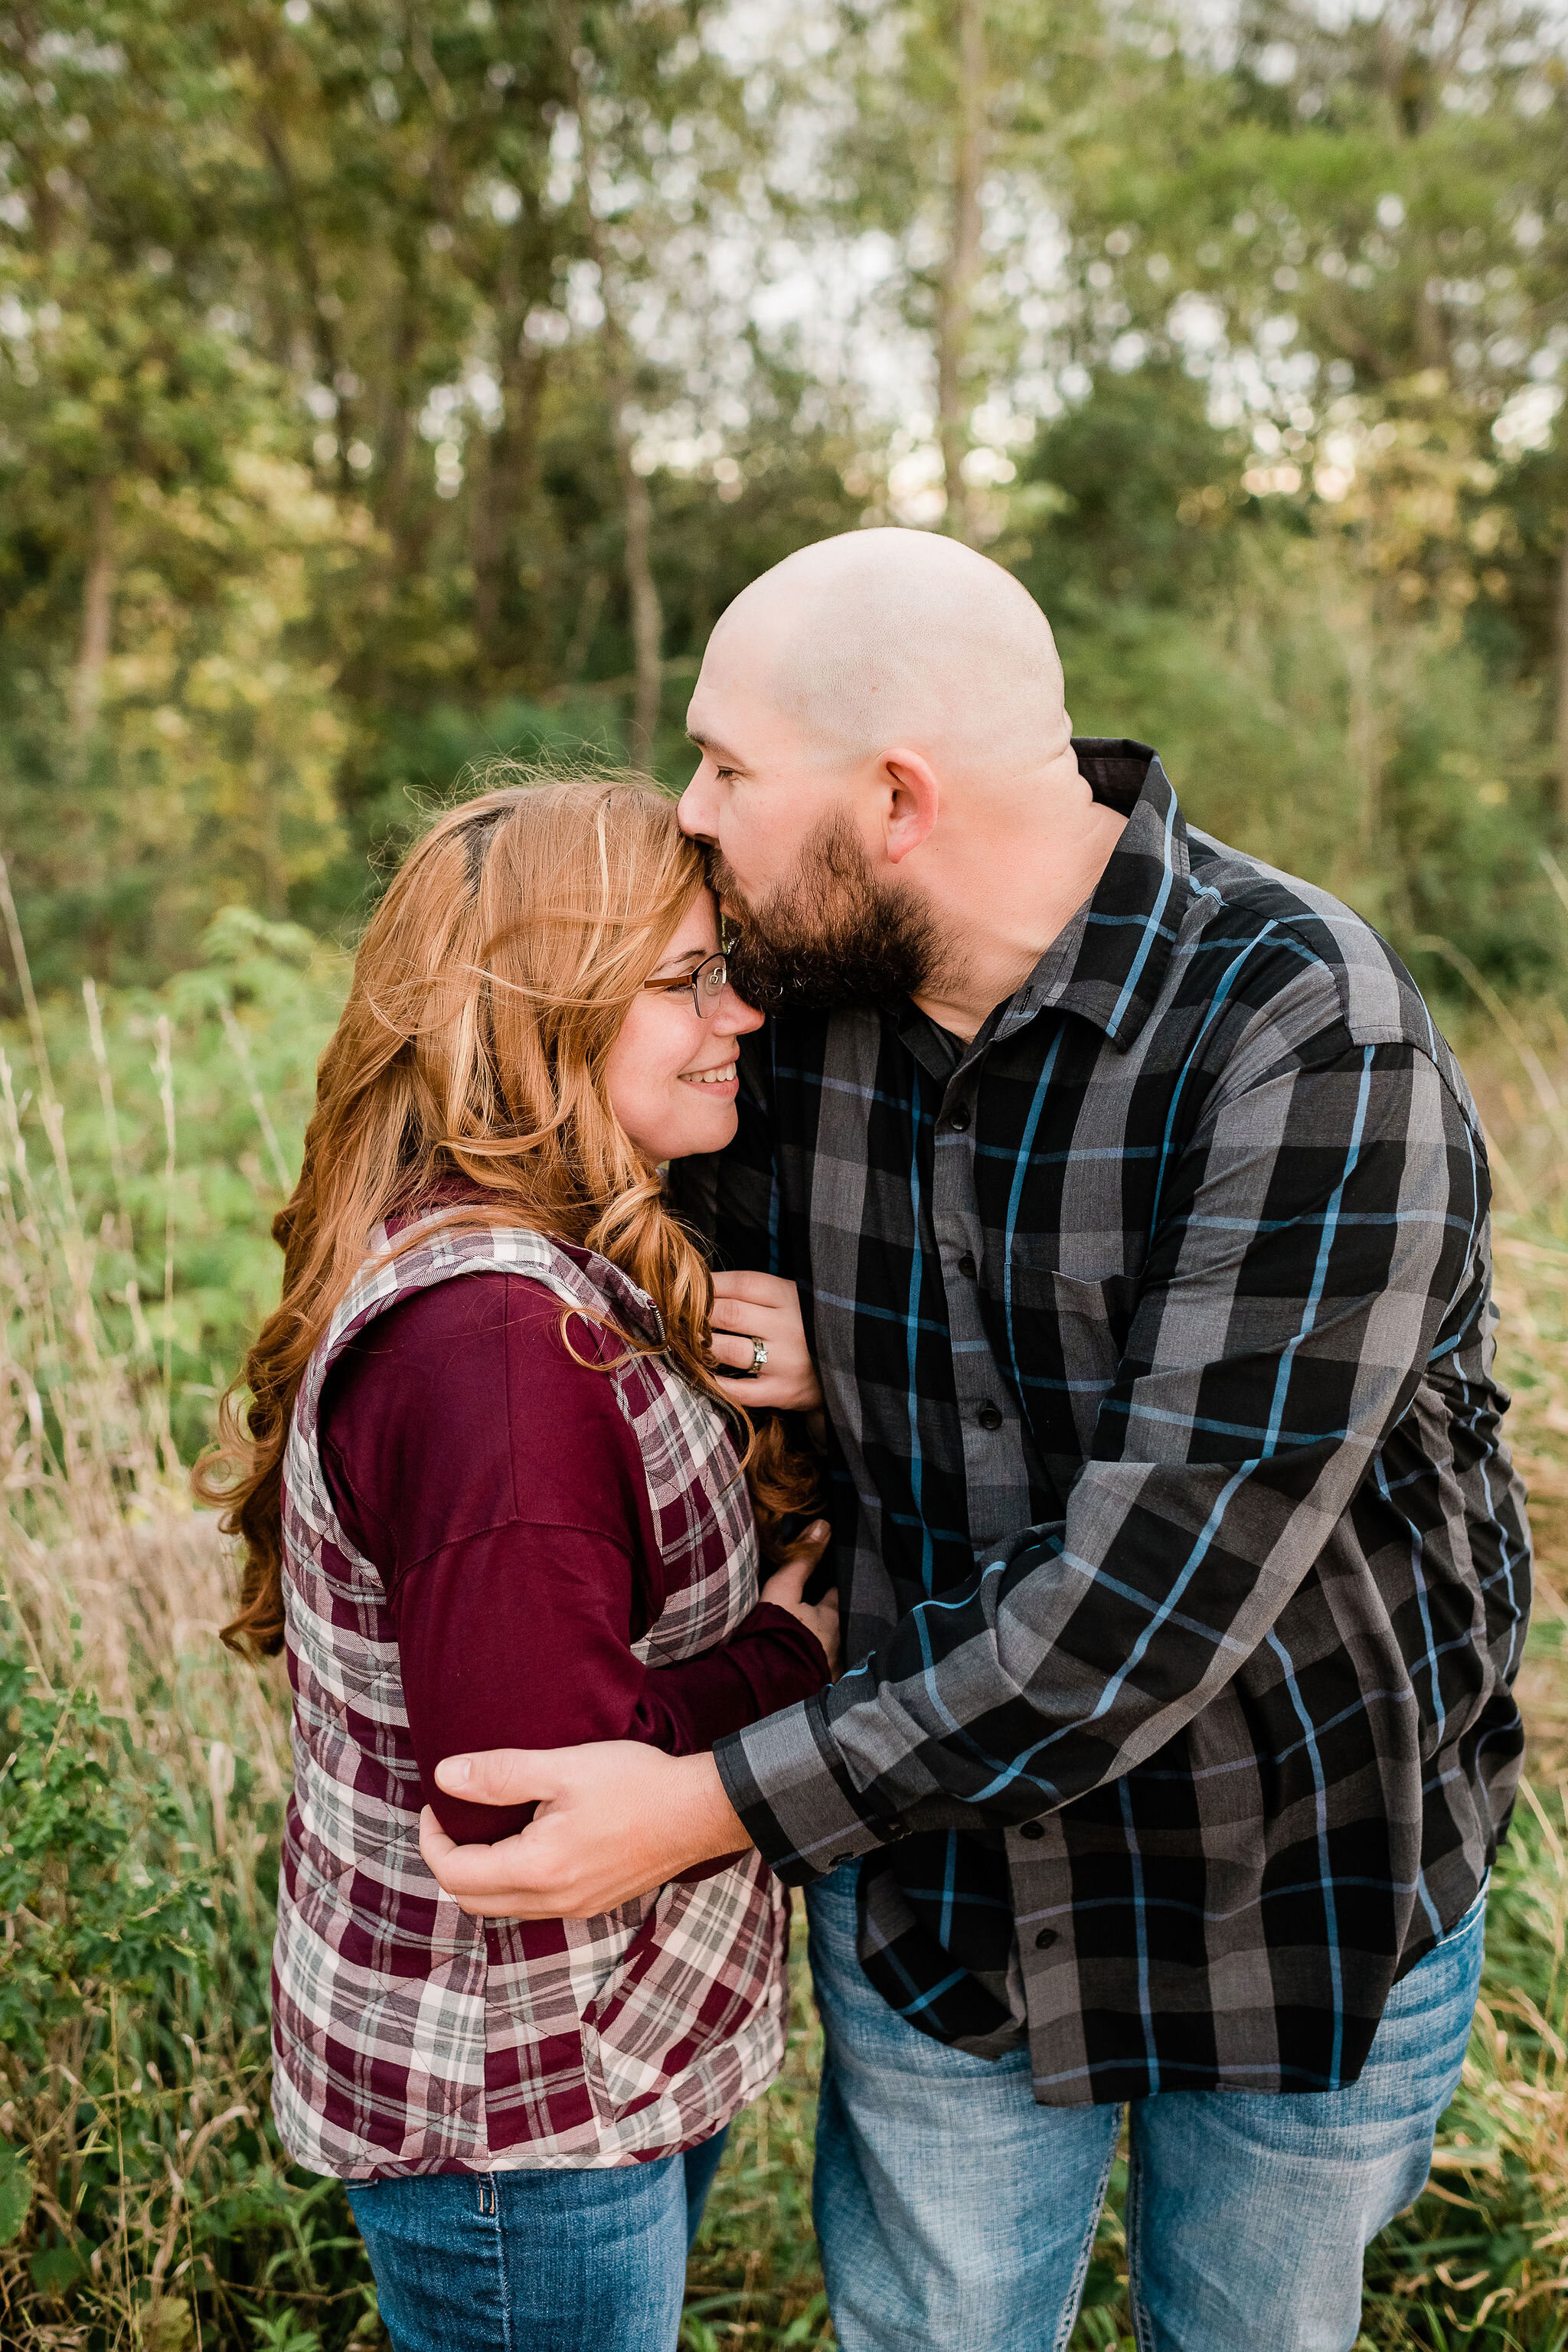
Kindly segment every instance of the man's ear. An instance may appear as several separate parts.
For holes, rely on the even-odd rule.
[[[901,750],[888,752],[881,761],[882,782],[888,796],[884,821],[886,851],[890,863],[897,864],[923,844],[936,824],[941,797],[938,779],[930,765],[919,753]]]

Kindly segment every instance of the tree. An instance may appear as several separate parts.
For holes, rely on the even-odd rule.
[[[823,211],[837,237],[883,239],[889,265],[879,294],[889,332],[901,331],[925,356],[942,528],[970,541],[989,538],[999,522],[985,485],[1009,478],[1006,456],[977,439],[974,422],[994,390],[1004,409],[1014,404],[1018,377],[1038,373],[1057,315],[1057,217],[1070,205],[1072,144],[1105,55],[1096,0],[1068,0],[1048,16],[1029,0],[919,0],[894,14],[847,0],[837,13],[837,38],[813,84],[818,110],[832,128],[823,177],[832,192]],[[904,497],[903,511],[923,521],[928,510]]]
[[[1138,97],[1141,140],[1107,150],[1077,189],[1075,264],[1149,352],[1183,352],[1256,432],[1267,490],[1335,503],[1357,478],[1357,456],[1384,426],[1408,455],[1425,435],[1433,528],[1400,576],[1417,599],[1477,601],[1486,549],[1470,545],[1436,477],[1466,465],[1483,504],[1513,404],[1540,398],[1568,352],[1568,87],[1559,24],[1520,0],[1476,0],[1452,10],[1433,0],[1391,0],[1373,14],[1329,15],[1304,0],[1253,0],[1241,16],[1237,55],[1230,67],[1149,27]],[[1556,681],[1559,741],[1568,739],[1568,685]],[[1556,573],[1568,593],[1568,551]],[[1556,625],[1568,644],[1568,604]]]
[[[28,4],[13,10],[0,37],[14,61],[32,70],[0,75],[0,139],[6,160],[4,359],[0,366],[0,470],[5,490],[8,627],[36,644],[65,633],[64,604],[76,605],[68,702],[78,740],[91,733],[113,637],[117,584],[136,547],[132,507],[140,485],[216,487],[226,478],[226,449],[255,419],[258,387],[245,352],[210,310],[223,285],[237,191],[227,131],[233,112],[220,50],[201,11],[179,0],[132,11],[108,0],[61,0],[45,15]]]

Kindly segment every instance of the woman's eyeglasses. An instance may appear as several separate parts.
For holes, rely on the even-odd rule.
[[[689,991],[699,1018],[705,1018],[715,1010],[726,986],[728,978],[727,959],[722,951],[703,960],[690,973],[675,978],[651,980],[644,984],[647,989],[661,992]]]

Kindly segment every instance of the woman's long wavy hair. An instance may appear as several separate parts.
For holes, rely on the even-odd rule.
[[[810,1500],[811,1476],[773,1415],[758,1430],[716,1384],[709,1354],[711,1284],[700,1250],[664,1204],[659,1173],[620,1127],[605,1087],[605,1061],[629,1006],[707,883],[701,854],[680,831],[669,799],[640,780],[518,780],[485,791],[442,815],[410,851],[363,934],[346,1007],[321,1058],[300,1179],[272,1230],[285,1255],[282,1297],[221,1407],[218,1444],[195,1471],[197,1494],[224,1507],[223,1529],[243,1542],[242,1604],[222,1638],[244,1655],[274,1655],[283,1645],[281,1469],[292,1407],[308,1363],[363,1262],[376,1225],[436,1200],[452,1224],[528,1226],[602,1253],[651,1297],[664,1319],[667,1357],[682,1378],[720,1402],[736,1426],[765,1553],[781,1557],[780,1519]]]

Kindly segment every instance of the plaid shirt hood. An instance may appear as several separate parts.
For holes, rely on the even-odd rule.
[[[1529,1612],[1530,1542],[1493,1373],[1487,1165],[1479,1120],[1453,1056],[1387,944],[1332,898],[1188,829],[1155,754],[1131,741],[1075,745],[1092,790],[1129,819],[1095,893],[970,1045],[958,1048],[906,1003],[826,1013],[786,1011],[742,1047],[742,1130],[718,1160],[672,1171],[677,1196],[725,1265],[780,1271],[798,1282],[836,1447],[834,1529],[851,1669],[832,1689],[719,1744],[724,1785],[763,1852],[795,1882],[862,1856],[861,1961],[892,2006],[924,2032],[990,2054],[1028,2032],[1037,2097],[1062,2105],[1178,2089],[1329,2090],[1354,2080],[1392,1986],[1470,1906],[1507,1823],[1522,1747],[1510,1686]]]
[[[663,1332],[652,1302],[609,1262],[524,1230],[446,1227],[388,1258],[384,1230],[311,1360],[294,1406],[284,1476],[285,1601],[293,1712],[294,1787],[286,1819],[273,1977],[274,2112],[288,2153],[306,2168],[357,2180],[422,2172],[611,2166],[675,2152],[707,2138],[771,2081],[784,2057],[787,1913],[780,1884],[756,1853],[688,1877],[595,1920],[487,1921],[467,1917],[429,1874],[417,1847],[422,1797],[385,1593],[375,1567],[354,1550],[333,1512],[317,1447],[317,1416],[325,1377],[342,1348],[377,1315],[429,1284],[498,1271],[530,1276],[583,1312],[656,1344]],[[693,1656],[727,1639],[756,1603],[758,1554],[750,1500],[721,1413],[646,1352],[606,1372],[642,1454],[662,1556],[662,1605],[635,1651],[651,1664]]]

